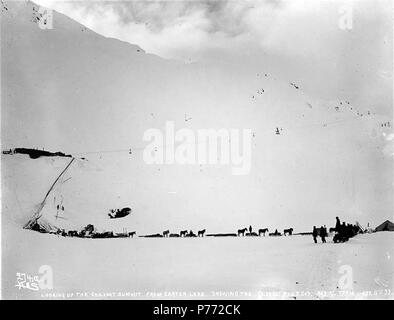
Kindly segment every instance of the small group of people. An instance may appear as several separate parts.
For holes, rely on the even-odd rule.
[[[341,223],[339,217],[336,217],[336,223],[335,228],[330,228],[330,232],[335,230],[335,234],[333,238],[333,242],[335,243],[348,241],[349,239],[362,231],[359,226],[343,222]],[[326,226],[322,226],[318,228],[314,225],[312,234],[314,242],[317,243],[318,236],[321,236],[322,243],[326,243],[326,238],[328,234]]]
[[[362,231],[359,226],[343,222],[341,223],[339,218],[337,216],[336,218],[336,223],[335,230],[336,234],[335,234],[333,239],[334,243],[340,242],[344,242],[348,241],[351,237],[353,237]]]
[[[314,242],[317,243],[317,237],[320,236],[322,241],[322,243],[326,243],[326,238],[328,235],[326,226],[322,226],[319,228],[318,229],[315,225],[313,228],[312,236],[313,235]]]

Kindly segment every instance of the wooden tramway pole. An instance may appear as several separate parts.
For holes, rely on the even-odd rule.
[[[26,229],[31,229],[31,228],[37,221],[37,220],[41,218],[40,212],[41,212],[45,204],[46,200],[50,193],[53,189],[55,185],[63,174],[65,173],[75,159],[76,158],[72,158],[72,159],[63,170],[56,179],[53,183],[48,191],[45,196],[43,201],[41,203],[39,209],[35,212],[30,220],[25,224],[23,228]]]

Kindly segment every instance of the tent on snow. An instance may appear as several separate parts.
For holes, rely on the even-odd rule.
[[[375,232],[382,231],[394,231],[394,223],[390,222],[392,221],[387,220],[381,224],[377,227],[375,228]]]

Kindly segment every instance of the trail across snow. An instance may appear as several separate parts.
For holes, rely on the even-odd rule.
[[[13,233],[18,239],[17,246],[6,241],[3,261],[7,261],[3,267],[3,298],[54,298],[64,298],[64,294],[73,294],[70,298],[77,299],[83,293],[85,298],[144,298],[185,298],[189,297],[218,298],[222,299],[231,298],[265,299],[281,293],[281,298],[296,299],[321,299],[326,293],[336,298],[365,298],[367,293],[368,298],[392,298],[394,268],[393,233],[387,232],[360,235],[343,244],[314,244],[311,238],[307,236],[252,238],[197,238],[175,239],[171,238],[151,239],[136,238],[132,239],[89,239],[67,238],[25,230],[18,230]],[[40,265],[50,265],[53,270],[53,290],[32,291],[16,288],[16,271],[37,275]],[[356,295],[340,296],[343,292],[339,286],[342,269],[350,270],[350,288]],[[125,296],[127,292],[135,296]]]

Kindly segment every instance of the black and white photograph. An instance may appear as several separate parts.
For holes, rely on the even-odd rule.
[[[1,291],[1,300],[224,300],[355,300],[394,300],[394,234],[393,1],[387,0],[83,0],[0,0],[1,20]],[[151,315],[177,315],[218,313],[200,306],[194,310],[170,309],[158,304]],[[234,304],[221,311],[235,315],[240,312]]]

